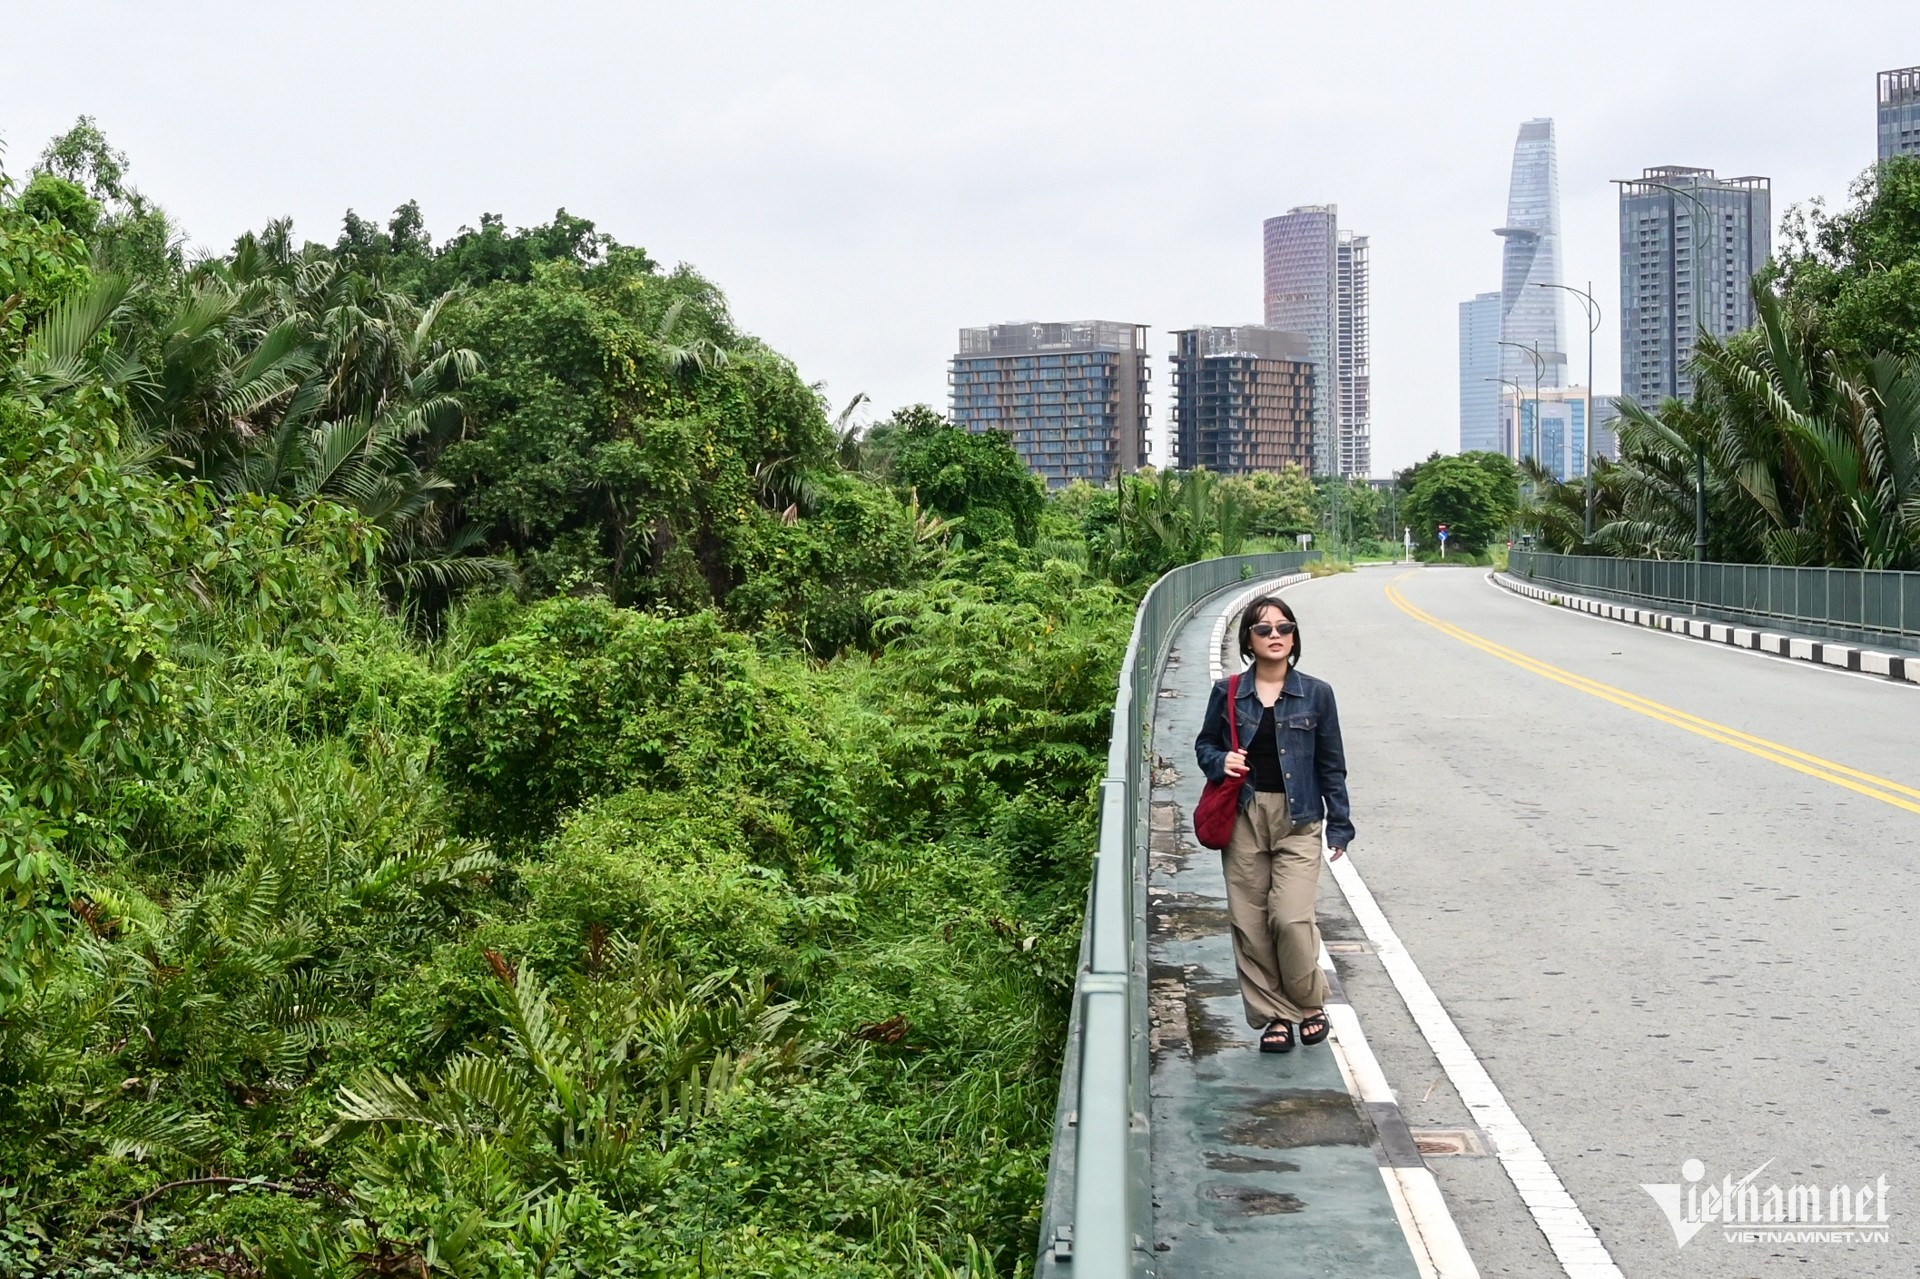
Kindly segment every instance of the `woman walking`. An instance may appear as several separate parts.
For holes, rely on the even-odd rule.
[[[1296,669],[1304,644],[1293,610],[1276,595],[1254,600],[1243,613],[1238,629],[1239,652],[1252,665],[1239,676],[1232,707],[1228,707],[1228,680],[1216,681],[1196,744],[1197,763],[1210,781],[1242,777],[1239,815],[1223,858],[1235,961],[1248,1023],[1261,1030],[1260,1051],[1289,1052],[1297,1041],[1310,1045],[1324,1041],[1330,1030],[1324,1007],[1329,986],[1318,962],[1321,940],[1315,916],[1323,824],[1330,859],[1339,859],[1352,839],[1344,750],[1331,686]]]

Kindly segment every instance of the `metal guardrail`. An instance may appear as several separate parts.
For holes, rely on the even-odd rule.
[[[1240,582],[1297,571],[1321,553],[1312,551],[1222,557],[1176,568],[1154,583],[1139,608],[1118,680],[1098,840],[1056,1115],[1036,1276],[1120,1279],[1141,1274],[1152,1259],[1145,858],[1148,824],[1147,754],[1157,686],[1175,630],[1203,599]]]
[[[1631,603],[1664,606],[1725,622],[1775,627],[1813,636],[1920,651],[1920,572],[1794,567],[1564,555],[1515,549],[1510,553],[1509,572],[1532,581]]]

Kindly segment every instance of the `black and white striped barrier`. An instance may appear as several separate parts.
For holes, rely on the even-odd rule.
[[[1488,575],[1498,585],[1519,595],[1607,619],[1798,660],[1920,684],[1920,655],[1906,655],[1862,648],[1841,642],[1811,639],[1635,607],[1544,588],[1498,572]]]

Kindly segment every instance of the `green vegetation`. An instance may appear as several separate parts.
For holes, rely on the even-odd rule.
[[[1556,485],[1536,473],[1536,498],[1523,517],[1549,547],[1559,551],[1683,559],[1693,556],[1698,468],[1705,461],[1709,560],[1920,570],[1920,160],[1904,157],[1876,166],[1857,183],[1850,207],[1831,215],[1819,207],[1788,217],[1786,249],[1770,275],[1755,282],[1756,327],[1725,342],[1702,338],[1694,364],[1699,388],[1691,402],[1621,406],[1619,462],[1597,464],[1594,474],[1594,532],[1585,537],[1585,484]]]
[[[85,121],[0,195],[0,703],[0,1273],[25,1276],[752,1275],[1015,1274],[1031,1263],[1115,675],[1140,590],[1165,567],[1288,532],[1306,509],[1299,478],[1242,485],[1166,474],[1047,498],[999,437],[966,435],[917,407],[862,433],[834,420],[791,363],[734,327],[718,288],[566,215],[520,231],[489,217],[436,247],[410,204],[381,228],[350,214],[334,246],[301,243],[279,222],[205,262],[183,262],[166,216],[127,185],[127,162]]]
[[[1520,496],[1520,473],[1511,460],[1498,453],[1475,451],[1449,456],[1435,455],[1398,473],[1395,484],[1404,495],[1399,505],[1407,526],[1412,528],[1422,558],[1439,559],[1438,526],[1448,525],[1447,560],[1481,555],[1496,544],[1504,545],[1517,513]]]

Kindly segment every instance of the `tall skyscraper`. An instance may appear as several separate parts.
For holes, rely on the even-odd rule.
[[[1501,365],[1501,292],[1485,292],[1459,304],[1459,450],[1505,451],[1502,434],[1501,385],[1497,380]]]
[[[1518,133],[1511,172],[1506,224],[1494,232],[1503,239],[1502,320],[1501,340],[1516,345],[1501,347],[1500,375],[1532,387],[1536,376],[1536,360],[1515,347],[1526,347],[1539,353],[1538,381],[1542,388],[1565,386],[1567,360],[1563,339],[1564,294],[1556,286],[1561,285],[1559,192],[1554,127],[1552,119],[1538,118],[1523,122]]]
[[[1176,331],[1172,360],[1175,403],[1173,433],[1177,465],[1184,470],[1203,466],[1218,473],[1236,474],[1296,465],[1311,470],[1317,366],[1310,360],[1306,335],[1264,327],[1250,326],[1206,327]]]
[[[1338,398],[1336,428],[1338,475],[1366,478],[1371,475],[1370,300],[1370,254],[1368,237],[1340,230],[1336,247],[1336,317]]]
[[[1264,315],[1266,326],[1305,335],[1309,358],[1321,368],[1315,400],[1314,474],[1366,475],[1370,468],[1369,260],[1367,238],[1339,232],[1336,205],[1300,206],[1263,223]]]
[[[1043,477],[1049,488],[1063,487],[1077,478],[1104,485],[1144,465],[1147,457],[1147,364],[1144,326],[1106,321],[1042,323],[1020,322],[962,329],[949,374],[952,422],[971,431],[1008,431],[1014,447],[1031,471]]]
[[[1879,73],[1877,80],[1878,120],[1878,158],[1883,160],[1902,155],[1920,155],[1920,66]]]
[[[1338,231],[1335,205],[1300,206],[1263,222],[1264,318],[1267,327],[1300,333],[1306,338],[1308,358],[1320,369],[1318,382],[1328,392],[1315,397],[1312,472],[1317,475],[1333,475],[1337,458],[1337,396],[1329,392],[1337,383],[1336,367],[1338,344],[1335,317],[1338,295]]]
[[[1695,387],[1691,367],[1698,332],[1703,330],[1717,337],[1732,336],[1754,323],[1751,280],[1769,260],[1771,240],[1770,183],[1766,177],[1717,178],[1711,169],[1667,166],[1646,169],[1640,179],[1620,180],[1621,353],[1622,394],[1651,407],[1667,397],[1690,398]]]

